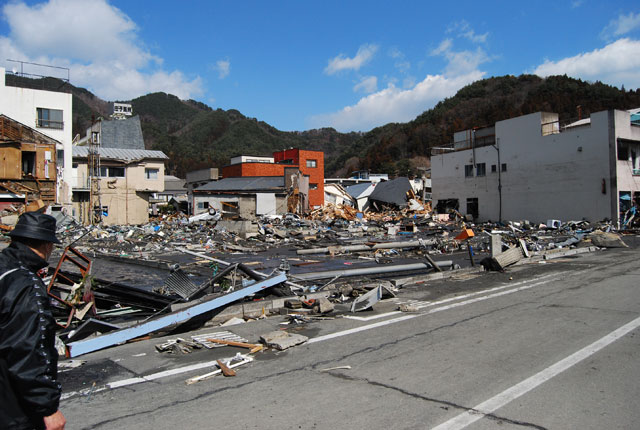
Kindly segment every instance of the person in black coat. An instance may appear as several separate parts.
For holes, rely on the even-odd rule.
[[[37,273],[48,266],[47,260],[51,254],[54,244],[59,242],[55,235],[56,219],[42,213],[28,212],[20,217],[14,229],[9,235],[12,239],[10,245],[0,253],[0,429],[51,429],[62,430],[67,422],[59,408],[61,387],[57,379],[57,366],[58,356],[55,346],[55,321],[50,308],[46,287]]]

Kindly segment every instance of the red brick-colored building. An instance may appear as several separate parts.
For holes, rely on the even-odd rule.
[[[274,163],[258,162],[243,162],[222,167],[222,175],[224,178],[239,177],[280,176],[284,175],[285,168],[296,167],[305,175],[309,177],[309,204],[311,207],[324,205],[324,153],[320,151],[293,149],[286,150],[273,153]]]

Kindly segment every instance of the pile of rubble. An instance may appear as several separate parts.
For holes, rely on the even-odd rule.
[[[463,270],[505,270],[509,265],[538,258],[550,259],[568,252],[585,252],[600,248],[626,246],[610,223],[564,222],[552,220],[545,224],[535,225],[526,221],[518,222],[473,224],[459,216],[437,215],[416,199],[410,199],[407,207],[385,212],[359,212],[350,207],[329,205],[305,218],[290,214],[280,217],[265,217],[256,221],[224,220],[214,216],[195,220],[182,216],[165,216],[141,226],[82,226],[58,214],[59,236],[65,247],[59,250],[57,267],[50,271],[47,283],[60,330],[59,338],[69,355],[75,356],[185,325],[210,321],[223,322],[234,319],[262,318],[286,310],[289,324],[302,324],[331,315],[337,307],[348,313],[371,308],[380,298],[393,296],[397,288]],[[113,275],[123,263],[131,264],[133,275],[128,282],[115,282]],[[149,288],[140,287],[146,270],[158,270],[162,279]],[[166,346],[169,350],[183,352],[194,346],[187,341]],[[111,261],[105,270],[96,269],[96,263]]]

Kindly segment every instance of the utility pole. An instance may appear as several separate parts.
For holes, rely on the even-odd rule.
[[[89,141],[88,154],[88,167],[90,184],[90,188],[89,209],[90,207],[89,221],[91,225],[99,224],[102,220],[102,208],[100,194],[100,175],[101,171],[100,164],[100,150],[101,128],[101,118],[97,121],[92,121],[91,134]]]

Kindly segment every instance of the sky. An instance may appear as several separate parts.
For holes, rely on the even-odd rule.
[[[640,88],[640,3],[636,1],[563,0],[526,2],[504,0],[439,2],[419,1],[304,1],[140,0],[64,0],[28,1],[0,0],[0,65],[9,71],[21,69],[13,60],[68,68],[70,82],[108,101],[125,101],[153,92],[164,92],[226,110],[233,109],[287,132],[332,127],[342,132],[367,131],[391,122],[407,122],[474,81],[495,76],[530,74],[544,76],[562,74],[592,82],[599,81],[629,90]],[[67,77],[66,70],[24,65],[23,72]]]

